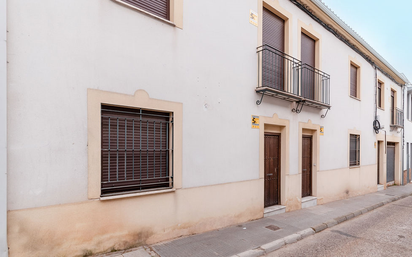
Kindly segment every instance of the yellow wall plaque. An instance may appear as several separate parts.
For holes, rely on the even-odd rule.
[[[324,128],[322,125],[320,128],[320,135],[323,136],[324,134]]]
[[[256,26],[258,26],[258,16],[257,12],[250,10],[250,14],[249,21],[250,23]]]
[[[251,118],[252,124],[252,128],[255,129],[259,129],[259,116],[256,116],[252,115],[252,120]]]

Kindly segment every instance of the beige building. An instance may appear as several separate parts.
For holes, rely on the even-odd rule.
[[[0,116],[7,125],[7,162],[0,162],[7,174],[0,182],[7,180],[7,195],[3,193],[2,207],[7,206],[7,244],[0,245],[2,251],[11,256],[76,256],[131,247],[143,243],[149,244],[215,229],[251,220],[376,191],[403,182],[403,96],[407,79],[394,68],[319,0],[257,0],[235,1],[132,0],[46,1],[41,4],[20,0],[7,1],[7,72],[7,99],[7,115]]]

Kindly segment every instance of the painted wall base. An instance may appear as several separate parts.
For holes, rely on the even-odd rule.
[[[109,251],[113,249],[123,249],[136,246],[143,243],[150,244],[182,236],[204,232],[263,217],[263,180],[248,181],[211,186],[177,190],[177,192],[154,195],[105,201],[94,200],[78,203],[38,208],[10,211],[8,217],[9,228],[8,235],[10,251],[10,256],[14,257],[25,256],[37,257],[46,256],[81,256],[88,251],[95,253]]]

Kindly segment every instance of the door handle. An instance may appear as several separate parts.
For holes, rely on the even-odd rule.
[[[308,169],[303,169],[301,170],[306,171]]]
[[[272,173],[268,174],[266,175],[268,176],[272,176],[274,174]]]

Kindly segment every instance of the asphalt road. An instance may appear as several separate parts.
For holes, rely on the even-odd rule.
[[[279,256],[329,256],[333,257],[342,256],[412,256],[412,197],[408,197],[384,206],[362,215],[328,229],[300,241],[294,244],[288,245],[266,256],[270,257]]]

